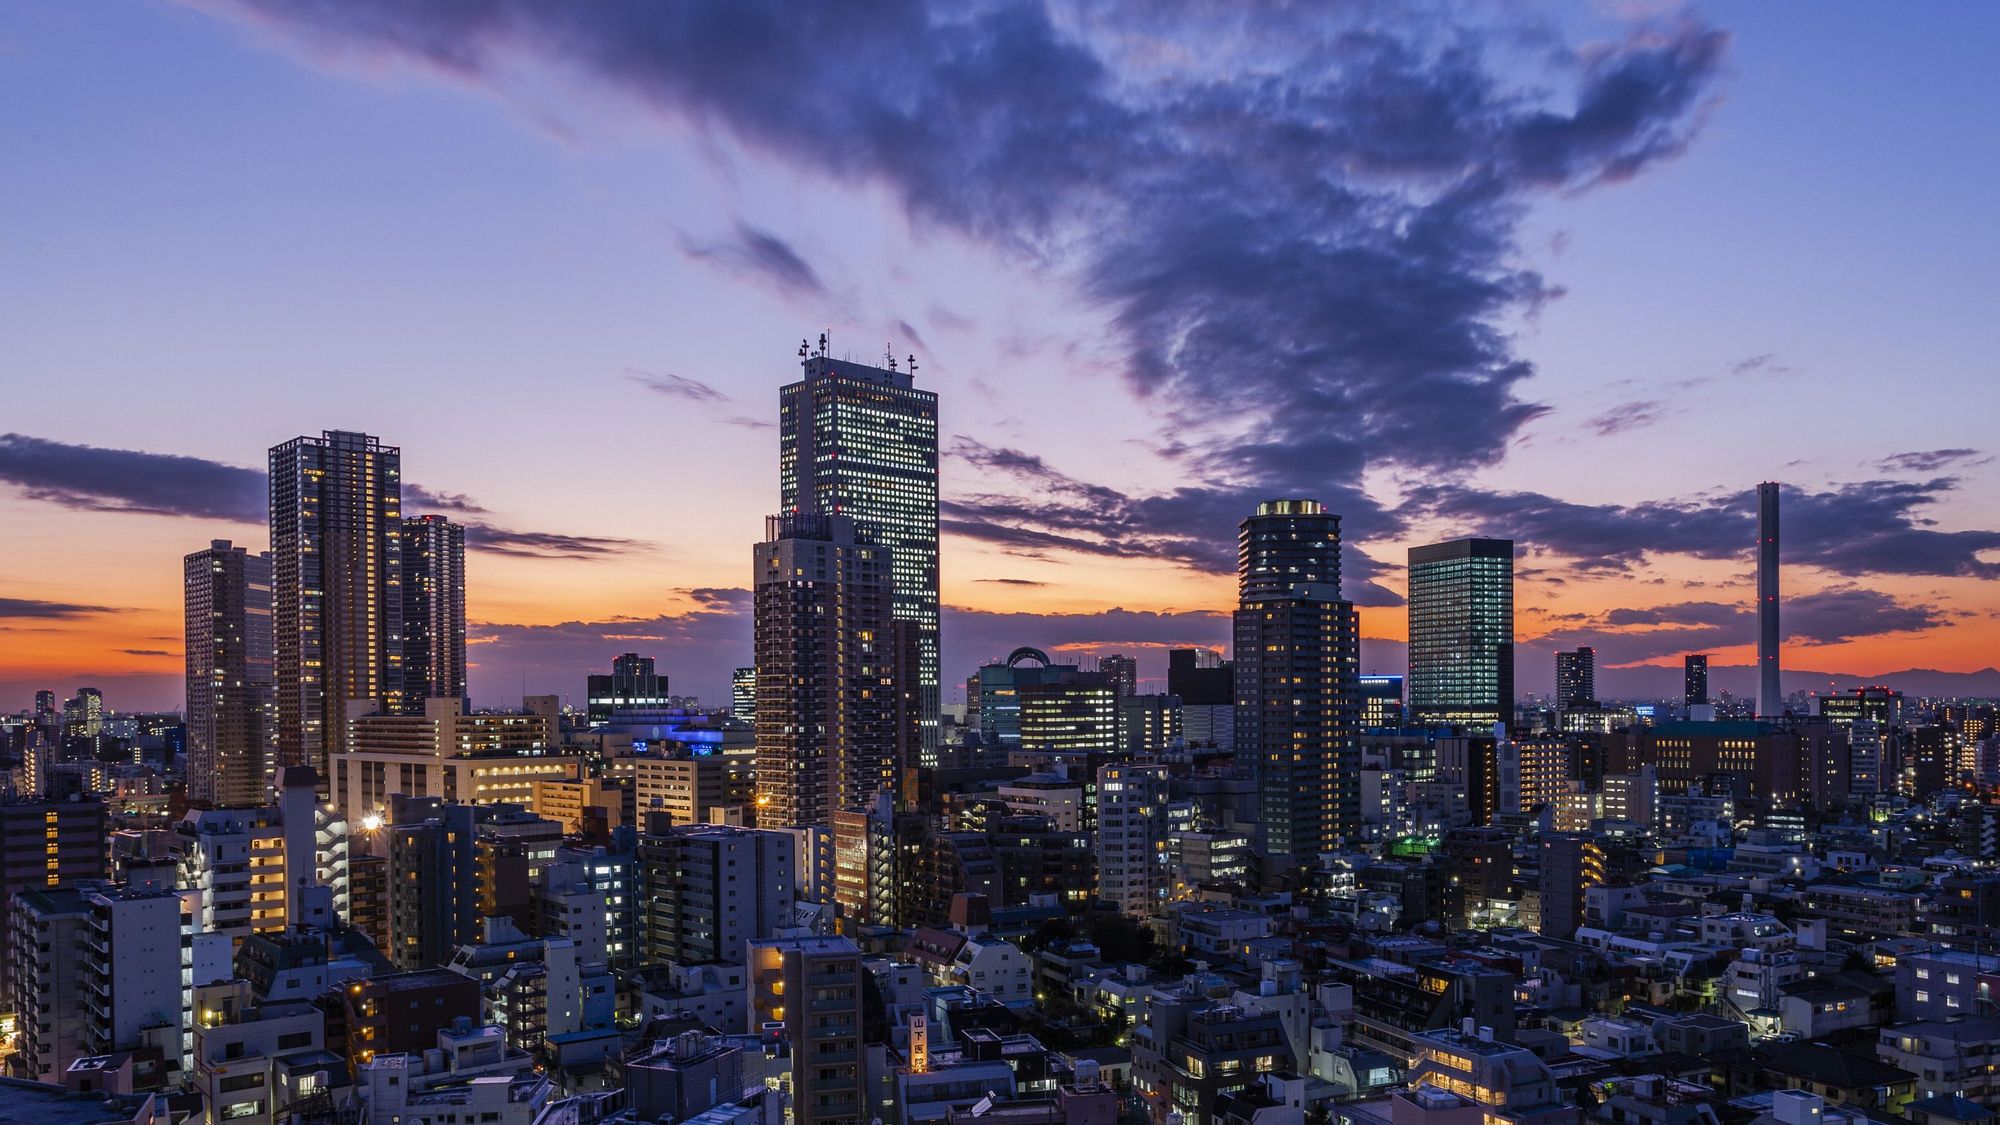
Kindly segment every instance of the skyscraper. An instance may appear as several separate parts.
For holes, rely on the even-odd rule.
[[[1341,600],[1339,519],[1314,499],[1266,500],[1239,527],[1239,606],[1234,615],[1235,744],[1256,772],[1267,853],[1305,863],[1359,832],[1358,749],[1358,616],[1351,602]]]
[[[466,698],[467,688],[464,527],[437,514],[404,519],[401,542],[404,644],[404,713],[422,714],[425,698]]]
[[[1514,698],[1513,545],[1509,540],[1469,538],[1412,548],[1409,553],[1409,695],[1413,720],[1420,725],[1460,724],[1474,727],[1511,721]]]
[[[1758,652],[1760,683],[1757,714],[1764,717],[1782,717],[1785,713],[1780,674],[1779,577],[1779,514],[1780,484],[1765,481],[1758,486],[1758,564],[1757,571],[1759,626]]]
[[[894,788],[898,707],[891,622],[889,550],[857,536],[856,522],[845,516],[803,513],[768,518],[767,539],[754,550],[754,629],[758,687],[756,721],[758,823],[762,827],[827,826],[833,811],[867,805],[881,790]]]
[[[330,778],[329,757],[343,749],[348,702],[366,701],[378,710],[400,714],[404,705],[404,679],[400,451],[360,432],[326,431],[318,438],[302,436],[269,450],[270,523],[278,766],[312,765],[322,780]]]
[[[1684,657],[1684,704],[1688,706],[1703,705],[1709,703],[1708,680],[1708,658],[1706,654],[1689,654]]]
[[[828,357],[821,351],[802,360],[803,379],[782,388],[780,399],[780,503],[784,512],[851,516],[860,534],[890,551],[893,578],[892,613],[897,622],[909,622],[905,647],[916,664],[912,682],[901,685],[912,711],[920,764],[936,764],[939,714],[939,593],[937,395],[914,387],[914,361],[907,370],[878,368]]]
[[[270,558],[223,540],[214,540],[209,548],[184,557],[185,665],[188,797],[200,807],[247,808],[263,806],[271,779],[273,642]]]
[[[1108,654],[1099,660],[1099,671],[1120,696],[1136,695],[1138,678],[1137,658],[1120,654]]]
[[[1597,701],[1595,686],[1595,650],[1587,645],[1571,651],[1555,653],[1555,701],[1559,710],[1594,706]]]
[[[753,666],[734,668],[732,675],[731,713],[734,718],[748,722],[755,722],[756,670]]]

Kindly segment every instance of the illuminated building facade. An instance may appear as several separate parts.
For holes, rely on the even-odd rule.
[[[911,727],[922,765],[936,765],[940,696],[938,632],[939,610],[937,394],[915,388],[913,371],[878,368],[817,354],[803,359],[803,379],[780,389],[780,504],[785,513],[851,516],[863,537],[890,551],[893,618],[909,624],[914,673],[908,685]]]
[[[187,777],[189,802],[200,807],[255,807],[264,804],[271,778],[272,626],[270,559],[224,540],[214,540],[209,549],[189,554],[184,561]]]
[[[1482,726],[1511,721],[1514,697],[1513,542],[1509,540],[1471,538],[1412,548],[1409,553],[1409,686],[1411,712],[1417,724]]]
[[[1399,675],[1367,674],[1359,677],[1357,681],[1361,727],[1370,730],[1399,729],[1402,725],[1404,677]]]
[[[1233,620],[1236,749],[1255,771],[1267,854],[1289,856],[1303,862],[1360,835],[1359,796],[1358,616],[1351,602],[1341,600],[1339,518],[1314,499],[1266,500],[1239,527],[1239,605]]]
[[[756,739],[758,823],[764,826],[826,826],[834,810],[866,806],[880,790],[894,789],[899,705],[891,612],[890,551],[858,536],[856,521],[846,516],[806,512],[770,517],[765,541],[754,548],[754,628],[758,685]]]
[[[404,709],[420,709],[426,699],[467,697],[465,542],[465,527],[436,514],[404,519],[401,539],[404,641]]]
[[[1704,654],[1689,654],[1684,657],[1684,704],[1688,706],[1706,705],[1709,701],[1708,670],[1708,656]]]
[[[1555,653],[1555,705],[1560,710],[1595,707],[1597,700],[1595,686],[1596,654],[1593,647],[1586,646]]]
[[[400,450],[362,432],[326,431],[318,438],[301,436],[269,450],[270,533],[278,766],[311,765],[323,780],[332,776],[329,760],[343,750],[349,701],[364,701],[372,709],[394,714],[405,710],[404,679]]]
[[[655,711],[671,707],[668,678],[657,674],[655,659],[625,652],[613,660],[611,673],[590,675],[586,682],[586,717],[593,726],[609,722],[621,711]]]

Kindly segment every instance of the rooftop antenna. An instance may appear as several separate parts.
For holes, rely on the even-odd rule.
[[[804,358],[809,355],[809,345],[807,340],[802,338],[798,353],[799,357]]]
[[[907,369],[913,376],[919,367],[913,353],[908,356],[907,365]]]
[[[818,353],[819,357],[824,358],[828,356],[829,350],[829,337],[830,329],[822,332],[819,339],[819,349]]]
[[[891,345],[885,342],[885,360],[887,369],[894,373],[897,369],[898,362],[894,357]]]

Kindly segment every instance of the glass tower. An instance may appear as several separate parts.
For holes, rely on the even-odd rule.
[[[1514,699],[1513,544],[1510,540],[1469,538],[1409,550],[1409,695],[1413,720],[1420,725],[1486,726],[1496,722],[1511,722]]]
[[[780,389],[780,502],[785,512],[850,516],[859,535],[890,550],[893,581],[892,614],[900,625],[897,649],[915,666],[906,701],[914,715],[919,764],[936,765],[939,730],[939,586],[937,394],[914,388],[913,373],[813,355],[802,360],[803,378]]]
[[[1358,616],[1351,602],[1340,599],[1339,518],[1311,499],[1263,502],[1239,528],[1239,604],[1234,619],[1235,746],[1255,771],[1268,853],[1305,863],[1355,837],[1360,827],[1358,772],[1359,761]]]
[[[437,514],[404,519],[402,534],[405,674],[404,713],[423,714],[426,698],[467,698],[464,526]]]
[[[348,705],[353,702],[384,713],[402,713],[404,684],[400,450],[364,433],[326,431],[318,438],[302,436],[269,450],[270,532],[278,766],[312,766],[327,784],[330,755],[344,751]]]

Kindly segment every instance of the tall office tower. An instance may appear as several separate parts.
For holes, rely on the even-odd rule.
[[[732,702],[731,709],[732,717],[744,721],[754,723],[757,673],[754,666],[734,668],[732,675]]]
[[[669,678],[657,674],[655,659],[628,652],[614,658],[610,675],[595,674],[587,677],[586,690],[587,718],[592,725],[608,722],[621,710],[659,710],[669,707]]]
[[[272,632],[270,563],[267,556],[215,539],[209,549],[187,555],[184,560],[187,780],[189,802],[203,808],[249,808],[263,805],[272,776]]]
[[[1267,853],[1304,863],[1359,834],[1358,616],[1351,602],[1341,600],[1339,520],[1315,500],[1266,500],[1239,527],[1239,606],[1234,615],[1235,744],[1255,770]]]
[[[940,707],[937,394],[913,387],[914,360],[908,370],[882,369],[826,357],[823,339],[820,353],[803,359],[803,379],[782,388],[780,405],[781,509],[786,512],[852,516],[861,534],[890,551],[893,564],[893,616],[910,627],[900,647],[915,665],[915,677],[898,688],[912,710],[915,764],[934,766],[937,760]]]
[[[405,518],[401,537],[404,671],[403,714],[422,714],[426,698],[467,699],[465,528],[438,514]]]
[[[1708,678],[1708,656],[1704,654],[1689,654],[1684,657],[1684,704],[1688,706],[1706,705],[1709,701]]]
[[[1136,695],[1138,677],[1137,658],[1120,654],[1108,654],[1099,660],[1099,672],[1114,688],[1120,696]]]
[[[1514,697],[1513,544],[1510,540],[1470,538],[1412,548],[1409,553],[1409,693],[1413,720],[1420,725],[1459,724],[1478,727],[1512,720]]]
[[[1593,647],[1586,646],[1570,651],[1555,653],[1555,702],[1559,710],[1596,706],[1595,675],[1596,654]]]
[[[754,548],[754,628],[758,691],[756,718],[758,823],[766,827],[828,826],[832,811],[871,804],[877,792],[895,787],[899,683],[895,682],[889,550],[857,536],[856,522],[847,516],[802,512],[767,519],[767,540]]]
[[[1779,514],[1780,484],[1765,481],[1758,486],[1758,539],[1759,543],[1757,573],[1759,624],[1758,654],[1760,681],[1757,715],[1764,717],[1782,717],[1785,713],[1780,674],[1779,581]]]
[[[323,782],[333,777],[328,760],[343,749],[349,701],[366,701],[373,709],[400,714],[404,706],[400,451],[360,432],[326,431],[318,438],[301,436],[269,450],[270,528],[278,766],[314,766]]]

